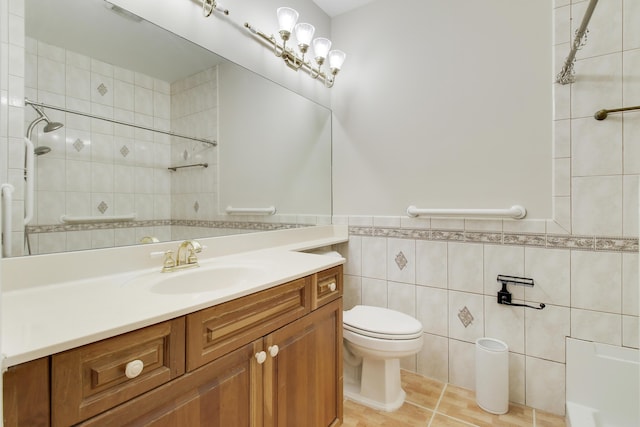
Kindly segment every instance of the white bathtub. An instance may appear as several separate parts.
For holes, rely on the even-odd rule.
[[[639,350],[567,338],[566,355],[566,405],[568,425],[572,427],[640,427],[640,387]]]

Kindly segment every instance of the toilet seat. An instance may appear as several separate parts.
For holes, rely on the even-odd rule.
[[[372,338],[391,340],[412,340],[421,337],[423,332],[422,324],[416,319],[403,313],[397,311],[379,307],[365,306],[358,305],[343,313],[343,325],[345,329],[357,334]]]

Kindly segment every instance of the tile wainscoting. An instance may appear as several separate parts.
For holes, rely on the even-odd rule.
[[[565,390],[565,336],[638,348],[638,238],[570,235],[512,231],[520,227],[526,230],[536,229],[545,222],[523,221],[519,226],[511,222],[454,220],[437,230],[428,218],[421,225],[400,217],[334,217],[334,222],[350,224],[350,240],[336,249],[348,259],[345,268],[345,310],[359,304],[387,307],[415,316],[423,323],[426,341],[419,355],[402,360],[402,368],[470,390],[475,389],[475,339],[485,336],[501,339],[510,346],[510,401],[560,415],[564,414]],[[547,305],[542,311],[497,304],[498,274],[533,277],[535,284],[532,289],[509,285],[515,302]],[[447,224],[441,220],[434,220],[438,225]]]

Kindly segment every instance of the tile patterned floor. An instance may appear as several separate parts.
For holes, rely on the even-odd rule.
[[[510,404],[509,413],[502,415],[493,415],[482,410],[476,405],[474,392],[437,381],[403,370],[402,375],[403,388],[407,394],[406,401],[400,409],[392,413],[377,411],[360,405],[354,402],[346,400],[344,404],[344,427],[470,427],[500,426],[519,427],[566,427],[564,417],[551,414],[520,405]]]

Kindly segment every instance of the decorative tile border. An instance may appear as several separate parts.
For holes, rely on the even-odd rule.
[[[503,240],[504,244],[543,247],[546,245],[546,239],[544,234],[534,234],[524,233],[520,234],[510,233],[505,233]]]
[[[357,236],[403,238],[409,239],[474,243],[500,244],[522,246],[530,246],[546,248],[583,250],[588,251],[628,252],[639,252],[638,238],[586,236],[568,235],[498,232],[475,232],[459,230],[446,230],[374,227],[349,226],[349,235]]]
[[[569,236],[551,235],[547,235],[547,247],[554,248],[562,248],[590,250],[593,251],[595,248],[595,237]]]
[[[451,231],[433,230],[431,234],[432,238],[429,240],[450,241],[464,241],[464,231]]]
[[[639,243],[638,239],[622,238],[617,238],[595,237],[595,251],[605,251],[628,252],[639,252]]]
[[[459,230],[446,230],[378,227],[370,226],[349,226],[349,235],[354,236],[397,238],[406,239],[496,244],[542,247],[560,249],[573,249],[589,251],[623,252],[638,253],[640,241],[636,238],[568,235],[494,232],[475,232]],[[69,224],[39,225],[26,227],[28,234],[114,229],[167,226],[197,227],[201,228],[264,231],[299,228],[311,226],[310,224],[256,222],[236,221],[174,220],[148,220],[115,223]]]
[[[280,223],[246,222],[236,221],[213,221],[191,220],[144,220],[142,221],[131,221],[114,223],[110,222],[86,224],[63,224],[43,225],[27,226],[26,230],[28,234],[50,233],[62,232],[116,229],[167,226],[173,226],[194,227],[218,229],[231,229],[261,231],[265,231],[308,227],[310,224]]]
[[[465,241],[483,243],[490,243],[501,244],[503,241],[503,237],[502,233],[497,233],[475,232],[465,232],[464,237],[465,237]]]

